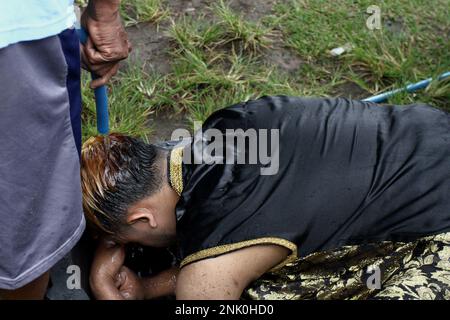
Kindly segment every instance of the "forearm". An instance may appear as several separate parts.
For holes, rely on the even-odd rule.
[[[103,21],[116,18],[119,13],[120,4],[121,0],[89,0],[88,5],[86,11],[92,19],[99,21]]]
[[[98,300],[125,300],[124,298],[117,289],[111,282],[105,281],[101,283],[103,284],[96,284],[94,285],[91,281],[91,289],[93,293],[95,298]]]
[[[175,294],[176,281],[179,271],[178,267],[174,267],[163,271],[154,276],[142,279],[143,283],[145,299],[152,299],[164,296],[173,295]]]

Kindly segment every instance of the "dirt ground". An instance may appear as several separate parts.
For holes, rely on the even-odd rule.
[[[161,74],[169,73],[171,69],[171,58],[168,50],[172,44],[168,35],[167,31],[170,25],[171,21],[164,21],[159,25],[147,23],[142,23],[127,28],[128,35],[133,46],[133,51],[130,57],[130,62],[143,64],[145,71],[149,73],[154,72]],[[263,57],[264,61],[271,65],[275,65],[282,70],[289,73],[297,71],[301,67],[302,61],[299,56],[294,53],[292,49],[287,48],[283,45],[281,40],[273,39],[271,47],[263,52]],[[199,17],[211,21],[213,18],[208,8],[216,1],[212,0],[167,0],[166,4],[171,13],[171,17],[175,19],[185,16]],[[149,124],[153,130],[153,134],[148,138],[152,143],[164,139],[169,139],[173,129],[182,127],[187,128],[188,124],[182,115],[171,115],[158,113],[150,117]],[[232,9],[243,14],[247,18],[252,21],[257,21],[266,16],[271,14],[273,6],[276,1],[272,0],[233,0],[228,2]]]
[[[133,51],[129,60],[132,64],[139,63],[147,73],[168,74],[171,70],[171,57],[169,53],[170,49],[173,45],[168,34],[171,23],[171,19],[176,20],[185,16],[201,19],[211,22],[215,19],[209,8],[218,1],[215,0],[166,0],[164,3],[170,13],[170,18],[164,20],[158,25],[150,23],[142,23],[127,28],[128,34],[133,46]],[[268,65],[276,67],[286,74],[294,74],[309,62],[303,60],[293,49],[287,47],[285,39],[274,30],[275,34],[272,38],[270,46],[261,53],[261,60]],[[176,115],[161,112],[150,115],[149,124],[154,131],[149,138],[152,142],[169,139],[172,131],[176,128],[188,128],[189,124],[183,115]],[[257,22],[271,14],[276,0],[230,0],[226,2],[234,11],[243,15],[246,19]],[[369,96],[368,92],[353,82],[346,82],[336,86],[331,94],[335,96],[353,97],[357,99]],[[401,33],[403,29],[403,22],[387,19],[383,21],[385,28],[395,33]]]
[[[133,53],[131,57],[131,61],[139,61],[144,64],[147,71],[155,70],[160,73],[166,73],[170,71],[170,56],[167,50],[171,44],[166,30],[171,22],[166,21],[157,26],[153,24],[143,23],[127,28],[128,34],[133,46]],[[181,16],[187,16],[202,17],[208,20],[212,19],[211,12],[207,9],[216,1],[212,0],[195,0],[191,1],[181,0],[168,0],[167,5],[174,19]],[[264,52],[265,59],[270,63],[279,66],[280,68],[289,72],[296,71],[300,66],[302,62],[300,58],[290,49],[283,46],[281,41],[274,39],[271,48]],[[252,21],[257,21],[263,17],[271,14],[272,7],[276,1],[270,0],[233,0],[228,3],[232,9],[243,14],[247,18]]]

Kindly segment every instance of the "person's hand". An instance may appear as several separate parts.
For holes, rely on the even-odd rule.
[[[119,12],[120,0],[90,0],[88,6],[81,16],[81,26],[86,29],[89,35],[87,42],[81,46],[81,56],[83,67],[95,73],[99,77],[91,82],[91,88],[96,88],[107,83],[118,70],[120,61],[126,58],[131,50],[131,45],[128,40],[127,34],[122,23]]]
[[[144,289],[142,281],[133,271],[123,265],[116,278],[115,285],[119,291],[121,296],[126,300],[140,300],[144,299],[145,294],[144,293]]]
[[[125,250],[124,246],[115,244],[114,242],[103,239],[101,239],[95,254],[94,260],[91,268],[90,279],[90,285],[93,293],[96,298],[102,300],[123,300],[124,298],[121,294],[116,284],[122,284],[123,281],[119,283],[118,280],[125,258]]]

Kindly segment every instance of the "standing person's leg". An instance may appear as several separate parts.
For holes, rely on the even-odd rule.
[[[96,244],[86,231],[83,236],[71,252],[52,269],[50,275],[52,286],[47,295],[48,299],[86,299],[89,292],[89,272],[93,254]],[[81,99],[80,76],[81,71],[80,64],[80,46],[78,37],[75,36],[75,30],[71,29],[58,34],[68,67],[67,86],[69,96],[71,121],[74,136],[79,155],[81,150]],[[75,290],[67,288],[66,284],[67,276],[67,268],[71,265],[75,265],[79,267],[81,272],[81,288],[84,290]]]
[[[46,272],[41,276],[24,286],[20,288],[13,290],[6,290],[0,289],[0,300],[40,300],[44,299],[46,291],[49,281],[49,272]]]
[[[48,270],[59,260],[71,250],[81,236],[85,226],[82,209],[78,151],[79,138],[74,119],[79,119],[79,111],[72,104],[73,97],[80,93],[69,92],[73,75],[64,44],[57,35],[45,39],[14,44],[0,50],[0,170],[0,263],[0,296],[15,298],[43,298],[48,282]],[[78,56],[78,44],[74,30],[67,30],[66,36],[72,38],[74,56]]]

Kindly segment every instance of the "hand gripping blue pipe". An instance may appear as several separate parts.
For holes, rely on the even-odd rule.
[[[97,125],[97,129],[100,134],[107,134],[109,131],[109,125],[108,102],[107,89],[106,85],[104,85],[99,87],[94,90],[96,107]],[[77,31],[80,41],[83,44],[87,42],[88,36],[87,32],[82,28],[78,28]],[[93,73],[91,73],[92,79],[99,78]]]
[[[423,80],[416,83],[410,84],[405,87],[396,89],[361,100],[364,101],[379,103],[384,101],[396,94],[402,92],[412,92],[425,88],[430,84],[433,79],[432,78],[428,78],[428,79]],[[450,77],[450,71],[446,72],[445,72],[438,76],[437,80],[440,81]]]

